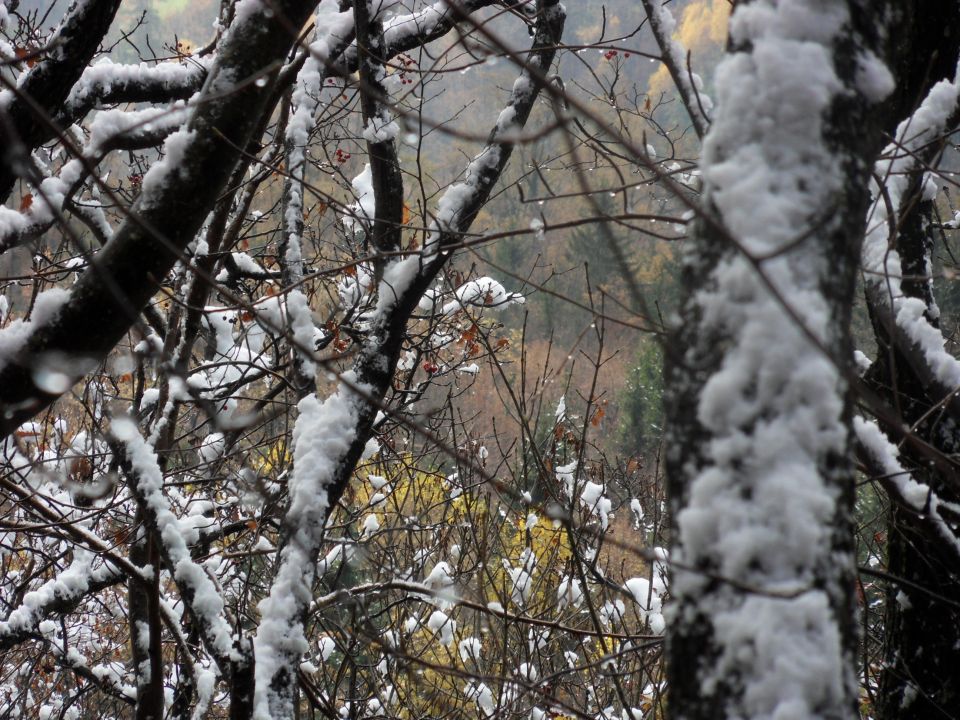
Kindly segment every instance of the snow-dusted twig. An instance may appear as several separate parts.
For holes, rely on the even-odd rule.
[[[661,51],[662,60],[672,79],[688,114],[697,137],[701,139],[706,135],[710,122],[705,113],[707,109],[697,83],[698,79],[687,67],[687,53],[680,42],[673,38],[676,22],[671,12],[661,0],[642,0],[655,39]]]
[[[143,578],[142,572],[125,557],[117,554],[109,543],[101,538],[81,524],[70,522],[71,518],[66,517],[63,513],[53,508],[42,495],[28,485],[22,486],[7,477],[0,476],[0,486],[20,503],[25,508],[43,520],[57,527],[73,541],[83,548],[94,551],[108,563],[116,568],[118,572],[123,571],[128,578]],[[19,459],[26,463],[22,467],[30,467],[30,461],[20,456]],[[39,472],[35,468],[30,471],[35,474]],[[9,461],[9,456],[5,460]]]
[[[123,677],[116,667],[101,665],[91,665],[85,657],[75,648],[68,646],[68,639],[64,637],[59,639],[55,638],[48,638],[48,645],[52,654],[64,667],[68,668],[77,675],[98,686],[114,697],[129,705],[136,705],[136,689],[132,686],[123,682]]]

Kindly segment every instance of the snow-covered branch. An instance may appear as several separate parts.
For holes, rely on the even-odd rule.
[[[455,8],[446,0],[438,0],[432,4],[408,14],[396,15],[386,21],[383,28],[383,58],[388,59],[442,37],[455,27],[465,15],[470,15],[482,9],[496,4],[496,0],[458,0]],[[356,70],[357,54],[354,43],[345,54],[344,61],[351,71]]]
[[[30,68],[18,79],[15,87],[4,81],[6,88],[0,94],[0,106],[4,109],[5,121],[0,124],[0,144],[10,156],[6,162],[0,163],[0,201],[7,200],[18,174],[24,170],[23,161],[35,147],[50,137],[49,120],[61,106],[97,51],[120,5],[120,0],[74,0],[61,23],[47,42],[50,48],[43,61]]]
[[[511,90],[510,100],[498,117],[485,147],[468,165],[463,180],[448,187],[440,199],[422,255],[416,254],[392,262],[386,268],[379,289],[377,314],[381,316],[408,294],[421,294],[446,260],[447,254],[441,252],[444,247],[457,243],[469,228],[488,198],[511,156],[515,142],[530,115],[553,60],[566,17],[564,7],[556,2],[544,2],[532,47]]]
[[[261,622],[255,641],[256,669],[256,719],[292,717],[295,670],[306,647],[304,623],[328,510],[338,501],[371,434],[373,422],[393,376],[409,317],[449,255],[440,251],[468,229],[499,178],[513,148],[512,138],[525,125],[539,92],[539,83],[530,76],[542,78],[549,68],[561,35],[565,16],[561,5],[551,4],[545,8],[528,63],[514,85],[509,104],[499,117],[486,149],[470,164],[465,181],[450,188],[441,200],[430,243],[423,253],[387,264],[379,289],[380,295],[368,334],[352,371],[342,376],[339,388],[322,403],[313,394],[301,400],[294,435],[294,473],[289,485],[289,508],[283,522],[279,566],[268,597],[260,604]]]
[[[314,394],[306,396],[298,406],[299,414],[294,431],[294,471],[289,484],[289,506],[285,515],[279,568],[272,582],[269,596],[259,604],[261,619],[254,642],[256,670],[255,720],[267,720],[293,717],[293,692],[299,659],[308,647],[304,632],[304,614],[311,601],[317,558],[330,505],[329,491],[339,479],[349,475],[356,460],[350,457],[352,447],[356,446],[364,400],[355,390],[366,393],[373,389],[357,385],[354,376],[343,378],[351,385],[343,384],[322,403]]]
[[[133,103],[168,103],[188,99],[200,90],[212,63],[212,57],[192,58],[186,61],[168,61],[155,63],[120,64],[104,58],[86,68],[71,90],[62,107],[57,109],[55,120],[60,127],[67,127],[81,118],[92,109],[100,106]]]
[[[33,200],[27,209],[19,211],[0,205],[0,254],[19,246],[43,233],[62,219],[67,206],[109,151],[116,149],[130,149],[157,145],[181,125],[186,115],[185,107],[179,102],[168,108],[149,108],[137,111],[110,110],[99,113],[90,126],[89,142],[75,157],[64,163],[57,176],[49,176],[36,184]],[[101,212],[95,209],[90,211],[107,239],[114,233]]]
[[[81,548],[76,550],[73,561],[65,570],[24,596],[22,604],[10,612],[0,623],[0,652],[37,635],[40,623],[46,621],[52,616],[61,616],[75,611],[79,605],[95,594],[122,581],[126,575],[109,565],[94,567],[95,554]]]
[[[859,446],[860,454],[865,460],[865,464],[897,501],[930,524],[938,537],[960,557],[960,539],[941,514],[940,509],[941,501],[935,491],[928,485],[917,481],[909,471],[903,468],[899,460],[899,452],[896,446],[891,443],[875,422],[856,417],[853,426]]]
[[[163,477],[153,450],[142,437],[135,423],[128,418],[114,418],[111,432],[122,447],[133,492],[160,544],[161,554],[171,571],[184,602],[195,619],[206,646],[225,674],[233,663],[243,659],[234,646],[233,632],[224,615],[224,603],[219,591],[202,566],[192,559],[189,544],[199,539],[199,533],[193,528],[179,522],[163,492]]]
[[[702,94],[702,87],[697,84],[700,79],[686,68],[687,53],[680,42],[673,38],[676,23],[670,10],[661,0],[642,0],[655,39],[661,51],[662,60],[672,79],[688,114],[697,137],[701,139],[707,134],[710,122],[704,111],[709,111],[711,104],[709,98]]]
[[[60,393],[37,387],[29,369],[36,355],[103,358],[129,328],[200,227],[233,170],[273,90],[254,79],[276,71],[278,57],[283,57],[294,43],[287,26],[301,26],[309,14],[310,3],[295,0],[273,3],[269,8],[255,0],[245,0],[238,6],[234,23],[224,37],[200,101],[191,110],[183,128],[166,139],[164,160],[156,162],[143,178],[141,192],[127,219],[73,288],[70,299],[51,322],[27,340],[17,358],[0,369],[0,404],[18,409],[0,419],[0,434],[6,435],[27,418],[54,400]]]
[[[314,347],[314,327],[306,297],[299,286],[303,276],[302,240],[304,225],[304,180],[307,162],[307,147],[322,100],[321,96],[328,70],[327,63],[342,56],[349,43],[353,28],[353,15],[349,12],[340,12],[334,0],[322,0],[315,16],[316,36],[308,47],[308,55],[297,76],[284,141],[284,149],[288,174],[285,178],[283,192],[283,234],[280,246],[283,287],[290,288],[286,297],[286,309],[297,348],[292,349],[295,372],[294,383],[302,394],[306,394],[312,385],[316,367],[310,353],[303,351]]]
[[[362,218],[370,243],[379,254],[395,252],[401,249],[403,204],[403,177],[400,170],[396,139],[400,129],[388,105],[389,98],[386,86],[383,27],[381,19],[373,14],[374,8],[371,4],[357,3],[354,8],[358,53],[359,78],[364,91],[361,100],[364,127],[363,134],[367,147],[374,207],[373,217]],[[381,259],[376,263],[375,272],[380,276],[383,263]]]

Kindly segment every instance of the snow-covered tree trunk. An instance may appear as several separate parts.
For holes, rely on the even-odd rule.
[[[670,713],[676,718],[852,718],[856,716],[854,580],[852,517],[854,487],[850,451],[849,328],[858,257],[868,199],[867,180],[882,137],[877,109],[893,88],[893,78],[879,58],[875,24],[886,5],[835,0],[759,1],[738,4],[731,18],[729,53],[717,69],[715,96],[720,100],[705,142],[702,165],[706,202],[685,260],[685,302],[668,352],[669,482],[674,529],[672,556],[675,615],[668,634]]]

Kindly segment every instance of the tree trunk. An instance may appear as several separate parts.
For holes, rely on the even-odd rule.
[[[857,83],[857,67],[866,61],[881,79],[886,71],[870,52],[880,52],[876,17],[883,17],[884,3],[831,2],[776,4],[760,1],[736,4],[728,54],[717,69],[718,108],[705,142],[702,167],[707,213],[697,220],[684,267],[685,300],[667,351],[668,481],[674,525],[671,554],[675,610],[667,645],[671,716],[683,719],[785,717],[854,718],[857,714],[855,586],[852,521],[854,486],[849,450],[851,403],[849,390],[850,316],[867,205],[869,172],[882,140],[877,108],[892,87],[892,80],[870,88]]]

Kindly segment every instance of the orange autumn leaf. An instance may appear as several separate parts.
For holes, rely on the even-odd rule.
[[[131,532],[129,528],[120,528],[113,531],[112,536],[114,542],[118,545],[125,544]]]
[[[69,473],[70,477],[75,480],[87,480],[92,478],[94,468],[91,462],[88,458],[83,457],[76,458],[70,462]]]
[[[595,412],[591,420],[592,426],[597,427],[602,420],[605,414],[605,408],[600,405]]]
[[[37,64],[38,60],[34,50],[26,47],[19,47],[15,49],[15,54],[18,59],[22,59],[26,58],[26,64],[28,68],[32,68]]]
[[[20,211],[24,212],[30,209],[32,205],[33,201],[33,197],[31,193],[26,193],[22,198],[20,204]]]
[[[402,224],[406,225],[410,222],[411,216],[411,212],[409,206],[404,202],[402,213]]]
[[[478,328],[476,324],[472,324],[470,328],[463,332],[459,340],[459,343],[474,343],[477,337],[478,332]]]

